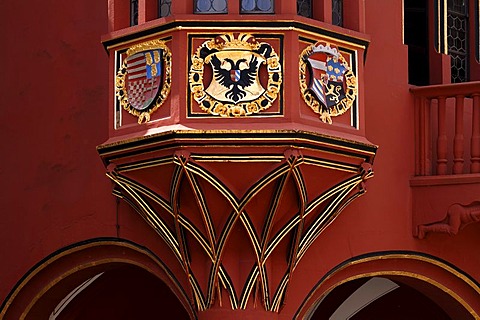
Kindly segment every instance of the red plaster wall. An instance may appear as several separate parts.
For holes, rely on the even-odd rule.
[[[31,2],[1,1],[0,40],[2,51],[0,63],[2,108],[0,130],[1,141],[0,174],[1,193],[0,244],[0,301],[4,299],[18,280],[35,264],[47,255],[67,245],[93,237],[115,236],[115,201],[110,192],[110,184],[104,177],[104,169],[95,148],[107,138],[107,87],[108,58],[100,42],[100,35],[107,31],[107,1],[90,0],[84,1],[62,1],[48,0]]]

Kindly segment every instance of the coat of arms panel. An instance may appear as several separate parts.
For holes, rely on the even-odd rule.
[[[117,112],[122,109],[126,111],[130,114],[137,117],[138,123],[148,122],[155,111],[164,104],[170,92],[171,84],[171,60],[172,55],[167,45],[161,40],[152,40],[141,43],[132,46],[125,51],[117,54],[118,65],[115,80],[115,93],[118,105]]]
[[[357,127],[358,107],[357,99],[358,91],[358,87],[356,75],[356,51],[341,47],[326,41],[319,41],[309,45],[302,50],[299,57],[300,85],[300,93],[305,103],[310,107],[313,112],[318,114],[321,122],[332,124],[333,117],[337,117],[334,122],[339,122],[349,126]]]
[[[218,35],[190,35],[189,42],[189,47],[191,54],[189,60],[189,90],[188,117],[231,117],[283,115],[282,96],[283,67],[282,63],[283,35],[254,35],[246,33],[229,33]]]

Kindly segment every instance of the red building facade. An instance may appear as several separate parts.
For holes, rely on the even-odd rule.
[[[366,319],[377,317],[392,319],[480,319],[479,227],[480,213],[480,121],[479,4],[475,1],[339,0],[305,1],[265,0],[107,1],[33,3],[27,9],[14,2],[2,4],[5,50],[3,92],[6,99],[2,129],[5,146],[1,172],[3,188],[2,263],[0,319],[125,319],[136,318],[219,319],[243,317],[249,319]]]

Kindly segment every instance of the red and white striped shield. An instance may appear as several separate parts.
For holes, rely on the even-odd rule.
[[[141,110],[147,109],[154,101],[157,96],[161,84],[162,74],[162,49],[155,49],[153,50],[143,51],[127,57],[126,61],[127,65],[126,86],[128,102],[134,109]]]

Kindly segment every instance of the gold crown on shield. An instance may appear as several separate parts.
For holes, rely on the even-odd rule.
[[[239,33],[238,35],[233,33],[226,34],[220,35],[215,38],[215,47],[219,50],[246,50],[250,51],[258,48],[258,43],[254,36],[250,34],[246,33]]]
[[[339,56],[339,52],[336,46],[330,44],[325,42],[318,42],[313,46],[312,51],[313,53],[317,52],[321,52],[329,54],[334,56],[337,57]]]

